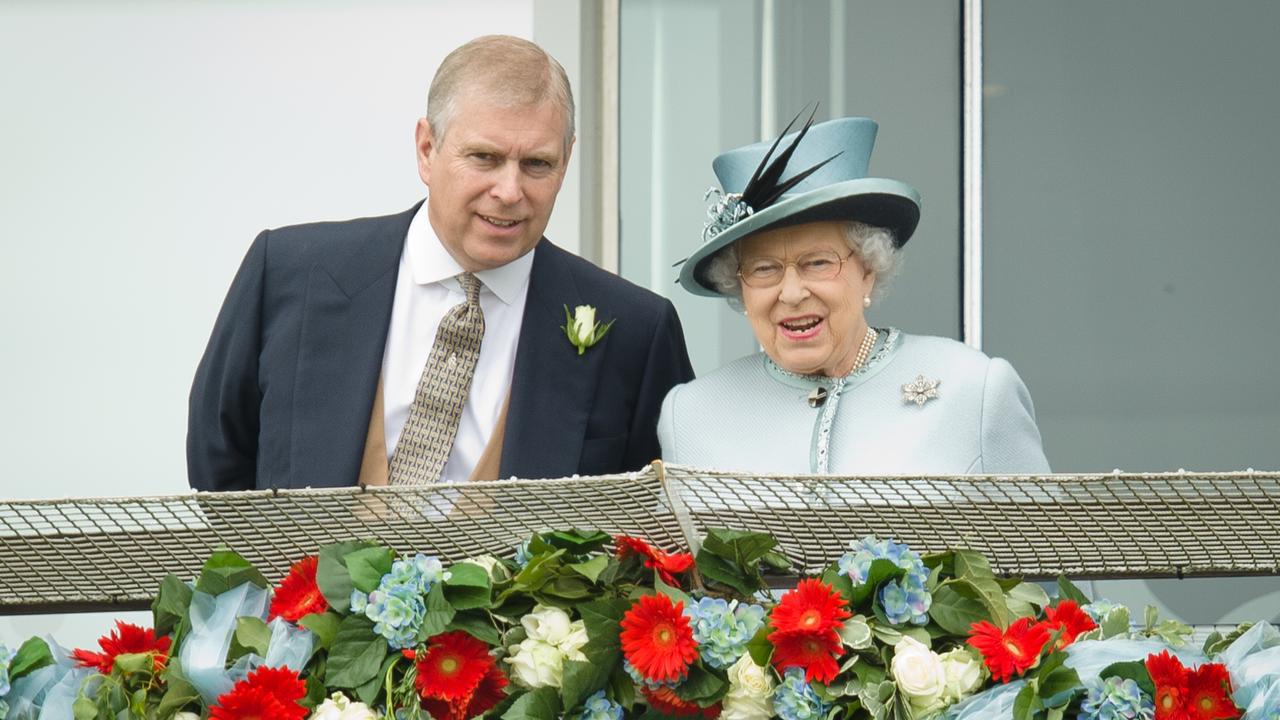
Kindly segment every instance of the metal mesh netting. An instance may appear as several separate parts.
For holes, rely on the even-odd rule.
[[[166,574],[192,579],[212,551],[224,546],[239,552],[275,582],[293,561],[328,543],[370,538],[404,552],[425,552],[450,562],[482,554],[511,555],[515,545],[537,532],[568,527],[639,536],[667,550],[692,548],[709,527],[769,532],[779,539],[784,553],[803,569],[813,571],[844,553],[850,541],[871,533],[905,542],[923,553],[964,546],[987,554],[997,572],[1026,576],[1137,577],[1280,573],[1280,473],[1141,474],[1023,477],[877,477],[754,476],[658,465],[634,474],[552,480],[518,480],[412,488],[264,491],[158,497],[0,502],[0,612],[44,612],[146,605]]]

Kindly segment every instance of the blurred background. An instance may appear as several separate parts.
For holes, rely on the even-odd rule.
[[[557,243],[673,299],[681,314],[696,370],[703,373],[755,349],[746,323],[722,303],[681,292],[673,266],[699,243],[712,156],[725,149],[773,136],[807,103],[819,102],[818,118],[865,114],[881,123],[871,173],[911,182],[924,196],[923,218],[896,284],[870,315],[873,324],[961,339],[1012,362],[1031,390],[1050,462],[1058,472],[1280,469],[1280,386],[1273,369],[1280,354],[1280,245],[1275,222],[1280,156],[1271,121],[1280,110],[1279,49],[1280,5],[1268,0],[1075,0],[487,0],[471,3],[424,0],[201,2],[193,0],[0,0],[0,479],[7,499],[184,493],[186,392],[222,297],[251,239],[264,227],[404,211],[425,194],[414,165],[412,136],[434,68],[449,50],[479,34],[509,33],[538,41],[565,65],[578,95],[580,139],[548,233]],[[1196,623],[1280,617],[1280,583],[1259,578],[1231,580],[1231,592],[1188,581],[1098,583],[1097,591],[1132,604],[1152,603]],[[104,631],[113,615],[0,618],[0,643],[49,630],[65,644],[85,646]]]

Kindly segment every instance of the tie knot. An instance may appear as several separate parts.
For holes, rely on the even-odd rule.
[[[479,293],[482,283],[475,275],[469,272],[465,272],[455,276],[466,296],[468,305],[477,305]]]

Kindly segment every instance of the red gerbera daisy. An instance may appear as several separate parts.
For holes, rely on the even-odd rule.
[[[318,556],[308,556],[293,564],[289,572],[276,589],[270,607],[270,618],[283,617],[286,621],[295,622],[308,614],[325,612],[329,607],[317,584]]]
[[[416,658],[417,672],[415,686],[421,698],[452,702],[461,700],[464,706],[490,669],[496,667],[487,645],[464,631],[457,630],[430,637],[427,650]]]
[[[449,701],[433,698],[422,698],[421,705],[436,720],[468,720],[481,715],[499,704],[506,696],[504,689],[509,681],[496,664],[492,664],[488,671],[470,696],[459,700]]]
[[[1083,611],[1075,601],[1065,600],[1055,606],[1045,608],[1045,623],[1051,631],[1061,628],[1062,632],[1056,644],[1056,649],[1062,649],[1074,642],[1079,635],[1097,628],[1097,625],[1088,614]]]
[[[1193,670],[1184,667],[1178,659],[1167,651],[1147,656],[1145,664],[1156,688],[1155,707],[1157,720],[1231,720],[1240,716],[1240,711],[1230,698],[1231,688],[1230,680],[1226,667],[1219,663],[1206,663]]]
[[[662,580],[670,586],[679,586],[674,574],[686,572],[694,563],[694,557],[688,553],[669,553],[653,547],[641,539],[625,536],[618,536],[615,540],[618,560],[623,560],[634,555],[644,558],[644,567],[655,569]]]
[[[1154,700],[1156,719],[1161,720],[1184,720],[1188,717],[1184,710],[1189,672],[1176,657],[1165,651],[1160,653],[1149,655],[1145,661],[1145,665],[1156,689]]]
[[[704,708],[692,702],[680,698],[671,688],[665,687],[652,688],[642,687],[641,691],[651,708],[665,715],[675,717],[689,717],[718,718],[723,708],[720,703]]]
[[[989,622],[983,621],[972,624],[968,644],[980,652],[987,667],[994,678],[1002,682],[1008,682],[1015,675],[1020,675],[1038,663],[1040,653],[1052,633],[1046,623],[1033,623],[1031,618],[1024,617],[1017,620],[1003,631]]]
[[[834,632],[821,634],[800,631],[774,632],[768,636],[774,647],[772,663],[781,673],[792,667],[802,668],[805,672],[806,680],[828,683],[834,680],[839,671],[837,660],[842,648],[839,637]]]
[[[1187,684],[1186,707],[1188,716],[1196,720],[1230,720],[1240,717],[1240,711],[1231,699],[1231,684],[1227,669],[1221,663],[1205,663],[1191,672]]]
[[[306,695],[305,683],[299,679],[298,674],[286,667],[276,668],[262,666],[248,675],[228,692],[219,697],[214,705],[210,707],[210,720],[304,720],[308,711],[297,702]]]
[[[117,655],[149,653],[153,654],[154,672],[160,672],[166,664],[171,644],[171,638],[167,636],[157,638],[152,628],[145,628],[118,620],[114,631],[98,640],[102,653],[81,649],[76,650],[71,654],[81,667],[96,668],[101,674],[111,674]]]
[[[843,626],[843,621],[851,616],[844,598],[830,586],[816,579],[806,579],[799,582],[794,589],[784,594],[769,616],[775,634],[793,632],[803,632],[832,636],[838,644],[838,632]]]
[[[620,638],[625,657],[642,677],[653,682],[675,681],[684,678],[689,667],[698,658],[698,651],[688,619],[682,612],[683,603],[674,604],[667,595],[658,594],[641,597],[623,617],[620,624],[622,629]]]

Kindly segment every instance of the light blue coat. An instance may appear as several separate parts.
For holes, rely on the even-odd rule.
[[[867,364],[842,379],[795,375],[780,369],[762,353],[746,356],[691,382],[676,386],[665,396],[658,431],[664,461],[708,469],[762,473],[860,475],[1044,474],[1049,472],[1028,390],[1010,364],[949,339],[882,330]],[[937,396],[920,404],[904,399],[904,386],[920,378],[937,382]],[[820,407],[811,407],[810,396],[819,386],[828,392]]]

